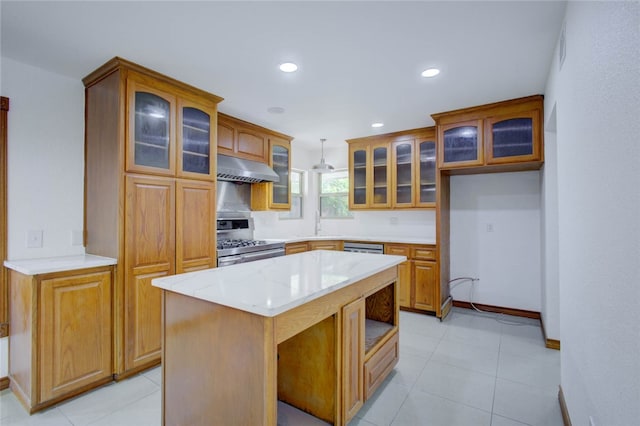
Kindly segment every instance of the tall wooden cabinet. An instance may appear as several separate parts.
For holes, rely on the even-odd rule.
[[[114,58],[85,78],[85,115],[86,121],[85,160],[85,244],[88,253],[117,258],[118,262],[114,291],[114,340],[116,377],[124,377],[160,362],[161,336],[160,291],[150,285],[153,278],[215,266],[215,169],[217,118],[217,104],[223,99],[120,58]]]

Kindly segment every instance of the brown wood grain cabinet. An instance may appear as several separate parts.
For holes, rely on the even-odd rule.
[[[218,113],[218,138],[217,145],[219,154],[227,155],[265,163],[268,163],[268,138],[266,132],[261,128],[250,123],[222,113]]]
[[[437,124],[438,138],[437,156],[439,169],[444,170],[451,174],[497,172],[539,169],[543,161],[543,137],[542,133],[543,99],[541,95],[532,96],[436,114],[432,115]]]
[[[436,154],[435,127],[432,127],[347,140],[349,147],[349,162],[350,184],[349,197],[350,209],[391,209],[434,208],[436,197]]]
[[[343,340],[343,390],[344,416],[346,423],[363,407],[365,399],[364,394],[364,367],[365,345],[365,303],[364,299],[358,299],[342,308],[343,326],[342,332]]]
[[[291,157],[291,137],[270,135],[269,138],[268,164],[276,173],[279,177],[279,182],[265,182],[255,183],[251,185],[251,206],[252,210],[260,211],[267,210],[290,210],[291,206],[291,190],[290,179]]]
[[[438,270],[436,258],[437,252],[435,246],[393,243],[385,243],[385,254],[402,255],[407,257],[407,261],[403,262],[398,268],[399,296],[399,303],[401,308],[431,312],[438,312],[439,307],[437,302],[440,298],[438,282]]]
[[[114,268],[109,266],[72,271],[33,275],[26,275],[13,270],[8,271],[11,303],[10,319],[12,326],[9,350],[10,378],[12,391],[31,413],[46,407],[112,380],[113,367],[112,334],[112,284]]]
[[[285,244],[285,253],[286,255],[299,253],[305,252],[309,250],[309,247],[307,242],[298,242],[294,243],[289,243]]]
[[[343,241],[339,240],[318,240],[314,241],[308,241],[309,250],[328,250],[343,251]]]
[[[114,289],[114,371],[118,379],[160,363],[161,345],[161,292],[151,286],[151,279],[165,275],[215,267],[215,205],[217,106],[221,98],[120,58],[114,58],[83,79],[85,91],[85,244],[87,253],[116,258],[118,263]]]

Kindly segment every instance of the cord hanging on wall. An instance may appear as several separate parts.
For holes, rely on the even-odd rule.
[[[312,167],[312,171],[313,171],[317,173],[330,173],[334,171],[336,169],[331,165],[326,163],[324,157],[324,150],[323,152],[324,143],[327,139],[320,139],[321,143],[321,158],[320,163],[316,164]]]

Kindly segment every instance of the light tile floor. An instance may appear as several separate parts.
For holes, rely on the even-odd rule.
[[[443,322],[431,316],[400,312],[400,362],[385,382],[359,412],[349,426],[413,426],[418,425],[441,426],[512,426],[533,425],[562,426],[562,420],[557,397],[560,374],[560,352],[545,348],[539,322],[520,318],[500,316],[499,320],[465,309],[455,309]],[[78,426],[82,425],[103,426],[158,426],[161,421],[161,371],[157,368],[126,380],[106,386],[36,414],[29,416],[9,390],[0,392],[0,426]],[[307,423],[293,413],[290,417],[281,416],[281,423],[298,426]],[[508,325],[511,320],[525,325]]]

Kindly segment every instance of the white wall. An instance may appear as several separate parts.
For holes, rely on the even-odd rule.
[[[561,382],[572,423],[576,425],[588,425],[591,416],[595,425],[620,426],[637,424],[640,413],[640,261],[640,69],[640,4],[636,2],[568,2],[566,17],[566,60],[560,70],[557,61],[550,71],[546,102],[556,106],[557,130],[560,314],[561,358]]]
[[[560,319],[558,242],[559,238],[558,227],[557,163],[557,152],[556,121],[555,105],[548,108],[552,111],[549,118],[545,123],[545,163],[542,170],[541,195],[541,223],[542,277],[541,318],[544,326],[546,337],[550,339],[560,340]]]
[[[345,219],[321,219],[318,235],[330,236],[365,237],[387,237],[435,239],[435,210],[421,211],[370,211],[354,212],[354,218]],[[318,174],[309,171],[314,164],[319,162],[321,156],[320,149],[306,149],[296,145],[295,140],[292,145],[292,167],[307,171],[307,189],[304,201],[303,220],[279,220],[277,212],[254,212],[252,215],[254,219],[256,238],[282,238],[296,236],[313,236],[315,232],[315,214],[318,208]],[[348,169],[348,146],[345,142],[333,147],[325,147],[325,161],[338,169]]]
[[[71,79],[3,57],[1,62],[2,96],[10,98],[10,108],[8,122],[8,259],[15,259],[84,254],[83,246],[72,245],[71,236],[72,231],[83,231],[84,133],[84,89],[81,81]],[[43,230],[43,248],[26,248],[26,233],[30,230]],[[7,376],[8,355],[7,350],[7,338],[1,338],[0,343],[0,377]]]
[[[8,58],[2,58],[2,95],[10,98],[10,107],[8,123],[8,259],[18,259],[68,255],[85,253],[82,245],[72,245],[72,231],[83,231],[84,133],[84,90],[82,82],[14,61]],[[26,248],[26,235],[29,230],[43,230],[43,248]]]
[[[450,203],[450,257],[451,279],[459,277],[473,277],[481,279],[474,286],[472,302],[539,312],[541,295],[540,236],[540,173],[536,171],[477,175],[451,176]],[[466,281],[452,287],[453,300],[469,301],[471,283]]]

